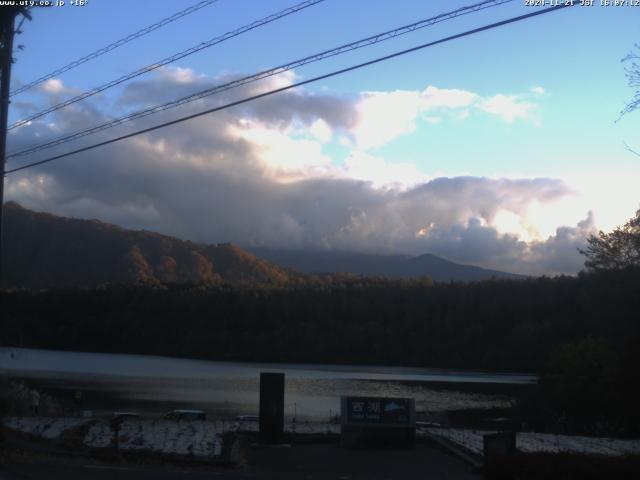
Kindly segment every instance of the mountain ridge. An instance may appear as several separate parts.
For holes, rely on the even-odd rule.
[[[4,238],[3,261],[5,286],[33,288],[72,287],[93,287],[109,283],[158,285],[165,283],[195,283],[212,284],[226,281],[231,282],[285,283],[298,274],[256,257],[232,244],[204,245],[145,230],[131,230],[95,219],[90,220],[70,218],[29,210],[14,202],[6,202],[4,212]]]
[[[293,268],[304,273],[317,273],[348,272],[368,276],[384,276],[394,278],[414,278],[427,276],[436,281],[474,281],[487,280],[493,278],[520,279],[527,278],[522,275],[479,267],[471,265],[459,264],[429,253],[415,256],[398,254],[390,255],[371,254],[342,251],[324,251],[290,250],[246,246],[246,249],[259,257],[264,258],[284,267]]]
[[[3,285],[7,287],[36,288],[56,288],[95,287],[106,284],[132,284],[155,285],[178,283],[217,284],[224,282],[234,283],[284,284],[294,280],[299,281],[313,274],[342,274],[396,278],[430,277],[433,281],[477,281],[495,278],[525,278],[519,275],[455,263],[431,254],[415,256],[403,255],[378,255],[349,252],[286,250],[252,247],[242,247],[230,243],[202,244],[146,230],[131,230],[95,219],[75,219],[27,209],[15,202],[6,202],[4,210]]]

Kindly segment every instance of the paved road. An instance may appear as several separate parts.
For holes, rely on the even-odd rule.
[[[100,480],[188,480],[212,479],[229,480],[303,479],[307,480],[414,479],[475,480],[480,478],[457,459],[427,445],[418,444],[414,449],[388,449],[345,450],[333,445],[296,445],[287,449],[252,448],[249,455],[250,465],[236,469],[215,469],[207,468],[187,469],[175,467],[149,466],[132,466],[93,464],[78,459],[63,462],[23,463],[8,465],[5,470],[0,466],[0,480],[64,480],[77,479]]]
[[[417,444],[414,449],[396,448],[398,449],[373,448],[348,450],[340,448],[336,445],[295,445],[290,449],[265,449],[257,448],[251,449],[249,457],[250,464],[254,465],[262,471],[302,473],[311,472],[319,474],[336,475],[332,478],[357,479],[363,478],[372,479],[446,479],[457,480],[478,479],[477,475],[472,474],[467,466],[457,459],[426,444]]]

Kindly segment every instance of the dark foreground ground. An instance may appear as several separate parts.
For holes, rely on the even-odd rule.
[[[235,467],[165,465],[158,463],[137,464],[114,461],[99,461],[84,457],[68,457],[16,452],[4,455],[0,470],[0,480],[58,480],[79,479],[102,480],[159,480],[182,479],[306,479],[310,480],[403,479],[435,479],[468,480],[481,478],[463,463],[446,453],[426,444],[418,444],[412,449],[390,448],[371,448],[359,450],[347,450],[339,448],[336,444],[297,444],[287,448],[270,448],[252,447],[247,451],[246,465]]]

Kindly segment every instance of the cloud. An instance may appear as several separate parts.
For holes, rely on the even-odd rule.
[[[284,131],[267,126],[254,120],[240,119],[237,124],[228,126],[227,131],[231,140],[244,140],[251,144],[256,154],[265,168],[264,173],[268,171],[271,178],[290,181],[322,174],[331,163],[331,159],[322,153],[322,147],[320,142],[306,139],[294,139]],[[319,135],[326,139],[330,132],[320,118],[309,127],[314,138]]]
[[[478,95],[474,93],[457,89],[440,89],[433,86],[429,86],[421,93],[421,108],[425,110],[439,108],[460,108],[470,106],[478,97]]]
[[[169,79],[177,83],[188,84],[192,84],[198,80],[206,79],[206,76],[202,74],[198,75],[192,69],[188,68],[184,68],[172,66],[168,67],[164,67],[159,70],[159,77],[162,79]]]
[[[421,92],[417,91],[398,90],[387,92],[368,92],[361,94],[354,107],[357,113],[356,119],[350,130],[355,139],[356,143],[360,149],[369,149],[382,146],[397,138],[414,132],[417,127],[416,123],[421,113],[426,113],[421,118],[428,123],[433,124],[442,122],[442,116],[429,115],[425,112],[453,110],[471,106],[479,96],[475,93],[456,89],[441,89],[433,86],[429,86]]]
[[[422,117],[424,121],[430,124],[438,124],[442,122],[442,117],[432,116],[428,116],[428,115]]]
[[[357,144],[360,148],[365,149],[381,146],[402,135],[412,133],[416,127],[416,119],[420,110],[420,93],[413,91],[395,91],[391,92],[370,92],[363,94],[355,106],[357,117],[356,125],[351,129]]]
[[[531,90],[532,93],[537,96],[541,96],[545,94],[546,90],[543,87],[539,86],[535,86],[537,87],[532,87]]]
[[[409,163],[391,162],[366,150],[414,130],[416,120],[426,112],[467,111],[481,100],[473,93],[431,87],[421,91],[372,92],[349,96],[294,90],[163,129],[7,177],[7,196],[32,208],[80,217],[98,218],[132,228],[143,228],[202,242],[233,242],[244,245],[417,254],[431,252],[459,261],[524,273],[576,272],[577,261],[567,253],[590,231],[592,223],[560,228],[550,238],[526,242],[506,225],[524,219],[532,203],[550,205],[573,193],[561,180],[547,178],[521,179],[473,177],[431,178]],[[94,102],[78,102],[74,107],[56,112],[52,117],[10,133],[11,151],[33,142],[35,134],[44,139],[108,120],[110,116]],[[161,92],[179,90],[178,95],[220,81],[188,71],[168,70],[124,88],[117,106],[131,108],[156,101]],[[243,92],[230,92],[125,126],[120,132],[140,128],[237,98]],[[343,162],[336,162],[324,149],[333,140],[348,151]],[[246,87],[245,92],[263,91],[294,78],[289,76]],[[81,145],[112,137],[114,132],[104,132],[77,143]]]
[[[61,80],[52,78],[44,82],[41,87],[42,90],[47,93],[62,93],[65,89]]]
[[[518,119],[526,120],[531,118],[531,113],[535,105],[529,102],[523,101],[513,95],[509,96],[501,94],[498,94],[484,100],[480,103],[479,108],[484,111],[498,116],[508,123],[512,123]]]
[[[310,125],[309,131],[312,136],[318,140],[324,143],[329,142],[332,138],[332,130],[328,123],[321,118],[319,118]]]
[[[589,211],[587,217],[574,227],[563,226],[557,228],[555,234],[544,241],[533,242],[530,246],[527,259],[529,263],[537,265],[539,273],[561,273],[574,272],[582,268],[585,259],[577,250],[586,248],[586,237],[597,233],[593,212]]]
[[[340,176],[347,178],[369,182],[374,187],[380,187],[401,189],[419,184],[429,180],[428,176],[418,170],[414,164],[406,163],[393,163],[387,162],[382,158],[371,155],[363,151],[354,150],[346,159]]]
[[[64,84],[63,81],[57,78],[50,78],[37,87],[36,91],[43,95],[48,100],[50,105],[53,105],[83,92],[76,88],[72,88]]]
[[[587,236],[596,232],[593,219],[593,214],[589,212],[587,218],[578,223],[575,227],[564,226],[557,229],[555,234],[544,240],[525,242],[518,236],[511,233],[501,233],[494,227],[486,224],[480,219],[472,218],[464,225],[455,225],[447,229],[432,229],[422,238],[426,249],[431,252],[459,262],[494,268],[500,270],[532,275],[572,274],[582,269],[585,258],[579,253],[579,249],[585,249]]]
[[[366,150],[383,146],[401,136],[413,133],[417,127],[417,121],[421,119],[428,124],[442,123],[443,119],[449,117],[464,120],[470,116],[470,109],[498,116],[507,123],[512,123],[517,120],[531,120],[536,104],[522,100],[519,96],[499,94],[485,98],[476,93],[459,89],[443,89],[430,85],[422,91],[406,90],[399,90],[387,92],[364,92],[355,102],[356,117],[350,129],[358,148]]]

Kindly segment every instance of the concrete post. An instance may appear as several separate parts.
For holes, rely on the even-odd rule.
[[[260,380],[259,419],[259,440],[261,444],[278,444],[283,443],[284,435],[284,391],[285,373],[260,373]]]

